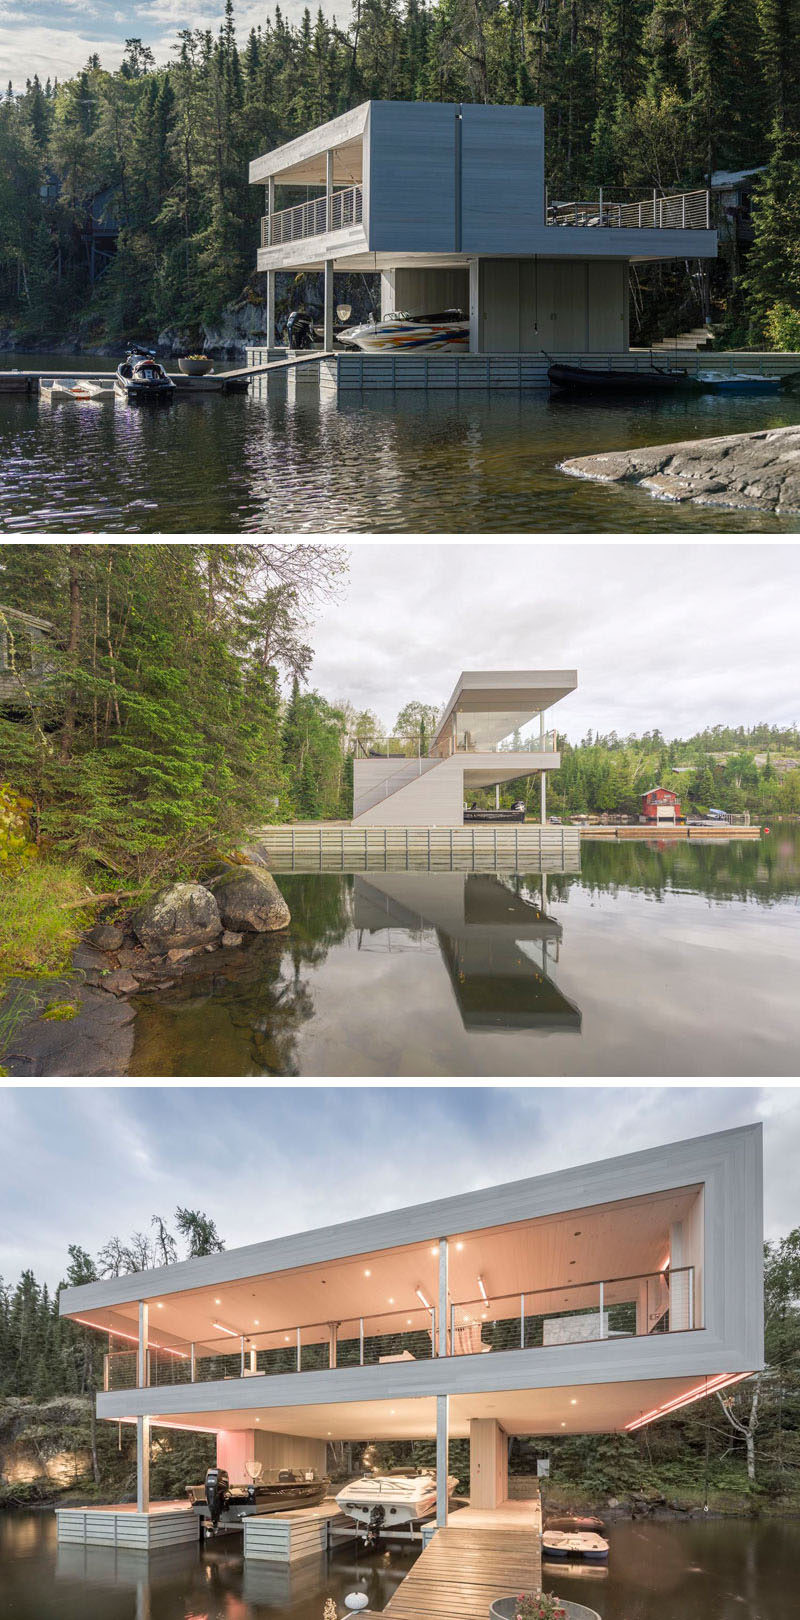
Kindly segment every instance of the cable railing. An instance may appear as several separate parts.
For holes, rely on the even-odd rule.
[[[530,1349],[692,1330],[702,1326],[695,1300],[695,1267],[689,1266],[657,1272],[495,1296],[486,1291],[475,1299],[449,1303],[446,1354],[458,1355]],[[150,1340],[146,1354],[146,1387],[157,1387],[425,1360],[437,1355],[437,1312],[428,1304],[389,1313],[243,1333],[231,1326],[223,1335],[193,1342]],[[118,1349],[111,1347],[105,1358],[104,1390],[117,1391],[138,1388],[138,1349]]]
[[[655,189],[649,197],[633,200],[618,200],[600,187],[596,196],[585,200],[546,203],[546,221],[549,226],[576,226],[594,228],[677,229],[710,229],[710,194],[707,189],[661,196]]]
[[[298,205],[263,216],[261,223],[261,248],[279,245],[347,228],[361,223],[363,218],[363,192],[360,184],[351,187],[333,191],[330,196],[323,195]]]
[[[537,1348],[688,1330],[702,1324],[696,1323],[694,1266],[618,1279],[602,1280],[498,1297],[487,1295],[450,1305],[449,1346],[452,1355]]]

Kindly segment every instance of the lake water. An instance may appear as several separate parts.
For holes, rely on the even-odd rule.
[[[192,397],[153,411],[116,402],[100,405],[51,404],[35,397],[0,395],[0,528],[7,531],[218,532],[344,531],[421,532],[659,532],[690,531],[798,531],[800,520],[689,507],[675,508],[636,491],[591,484],[560,474],[557,464],[570,455],[799,423],[800,396],[722,398],[715,396],[605,403],[551,402],[544,393],[375,393],[295,400],[269,396],[262,385],[245,395]],[[2,368],[114,370],[115,361],[90,357],[0,354]]]
[[[415,1557],[411,1550],[393,1550],[357,1557],[350,1551],[286,1567],[243,1562],[238,1536],[208,1548],[181,1548],[146,1557],[109,1548],[57,1547],[52,1513],[0,1513],[0,1617],[4,1620],[268,1620],[321,1620],[325,1597],[334,1596],[343,1615],[343,1597],[354,1589],[366,1592],[372,1608],[382,1611]],[[800,1559],[800,1522],[698,1521],[687,1522],[621,1522],[610,1527],[611,1556],[608,1571],[587,1570],[582,1577],[569,1577],[545,1566],[544,1588],[598,1610],[602,1620],[795,1620]]]
[[[192,975],[173,990],[139,998],[132,1076],[391,1076],[796,1075],[800,1030],[800,827],[784,825],[755,841],[583,843],[579,872],[556,874],[381,871],[277,874],[293,916],[287,933],[257,937],[241,951],[193,959]]]

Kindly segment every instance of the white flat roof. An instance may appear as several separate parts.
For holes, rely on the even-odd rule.
[[[460,710],[479,715],[496,717],[486,728],[486,739],[490,746],[577,688],[577,670],[481,670],[465,671],[460,674],[437,727],[434,742],[440,737],[449,725],[453,713]]]

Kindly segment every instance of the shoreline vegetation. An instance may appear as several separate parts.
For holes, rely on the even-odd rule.
[[[706,1516],[725,1517],[799,1517],[800,1500],[800,1227],[764,1247],[765,1370],[725,1395],[707,1397],[633,1435],[622,1433],[513,1437],[509,1457],[510,1497],[530,1496],[541,1486],[545,1509],[596,1510],[608,1518]],[[116,1425],[94,1419],[94,1392],[102,1387],[104,1342],[98,1333],[58,1316],[58,1298],[27,1269],[15,1284],[0,1281],[0,1508],[27,1507],[74,1499],[86,1502],[125,1501],[135,1496],[135,1439],[126,1428],[118,1440]],[[179,1208],[168,1221],[156,1213],[144,1229],[124,1238],[114,1233],[94,1256],[76,1243],[68,1245],[69,1266],[60,1287],[128,1273],[225,1248],[213,1219],[201,1210]],[[151,1453],[151,1487],[155,1498],[180,1498],[213,1462],[214,1436],[155,1428]],[[336,1441],[328,1448],[330,1477],[344,1481],[368,1466],[380,1470],[405,1464],[436,1466],[434,1441],[354,1443]],[[460,1497],[469,1491],[469,1441],[451,1441],[449,1469],[458,1479]],[[550,1479],[537,1481],[537,1458],[550,1458]]]
[[[631,273],[632,341],[644,344],[711,320],[721,346],[800,349],[800,87],[795,58],[799,0],[780,7],[744,0],[722,25],[713,6],[678,11],[665,0],[626,6],[618,0],[593,0],[577,9],[560,0],[548,9],[443,0],[425,7],[413,0],[357,7],[346,24],[308,13],[294,26],[280,12],[238,37],[232,0],[218,29],[178,31],[169,62],[157,63],[146,41],[130,39],[120,67],[109,73],[94,53],[81,71],[62,81],[34,76],[0,103],[0,320],[4,344],[62,340],[66,330],[84,348],[160,336],[164,347],[225,349],[264,330],[264,281],[253,270],[262,204],[260,190],[248,184],[248,161],[369,98],[541,105],[547,129],[546,180],[550,197],[646,196],[707,186],[714,170],[755,176],[754,241],[746,246],[724,208],[721,257],[708,265],[637,265]],[[280,278],[278,317],[299,300],[319,304],[318,277]],[[362,277],[350,277],[346,296],[369,303],[376,295]]]

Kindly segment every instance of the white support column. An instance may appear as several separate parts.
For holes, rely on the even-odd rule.
[[[147,1302],[139,1301],[139,1334],[137,1352],[137,1387],[142,1388],[147,1387],[149,1382],[148,1369],[149,1308]]]
[[[477,258],[469,262],[470,316],[469,352],[475,354],[480,353],[482,348],[481,319],[481,285],[480,262]]]
[[[326,352],[330,352],[333,348],[334,330],[334,261],[326,259],[324,269],[324,330],[323,347]]]
[[[496,810],[500,810],[500,785],[498,782],[495,787],[495,806]]]
[[[275,210],[275,185],[274,176],[269,176],[267,184],[267,217],[268,221],[267,232],[267,245],[271,247],[273,240],[273,218]]]
[[[438,1245],[438,1339],[437,1352],[440,1357],[448,1355],[448,1339],[447,1335],[448,1325],[449,1286],[448,1271],[448,1238],[440,1238]]]
[[[137,1439],[137,1512],[148,1513],[150,1506],[150,1425],[151,1421],[148,1416],[139,1416],[136,1421]]]
[[[337,1366],[338,1340],[338,1322],[331,1322],[329,1325],[329,1367],[334,1370]]]
[[[542,769],[540,780],[540,818],[542,827],[546,824],[546,771]],[[545,727],[544,723],[545,715],[543,709],[540,713],[540,748],[544,753],[545,743]]]
[[[448,1475],[449,1453],[449,1395],[438,1395],[437,1400],[437,1431],[436,1454],[437,1478],[437,1528],[446,1527],[448,1520]]]
[[[276,273],[273,269],[267,273],[266,302],[266,337],[268,350],[274,347],[276,342],[275,326],[276,306]]]
[[[326,229],[329,233],[333,228],[333,212],[332,208],[333,188],[333,173],[334,153],[330,149],[326,154]]]

